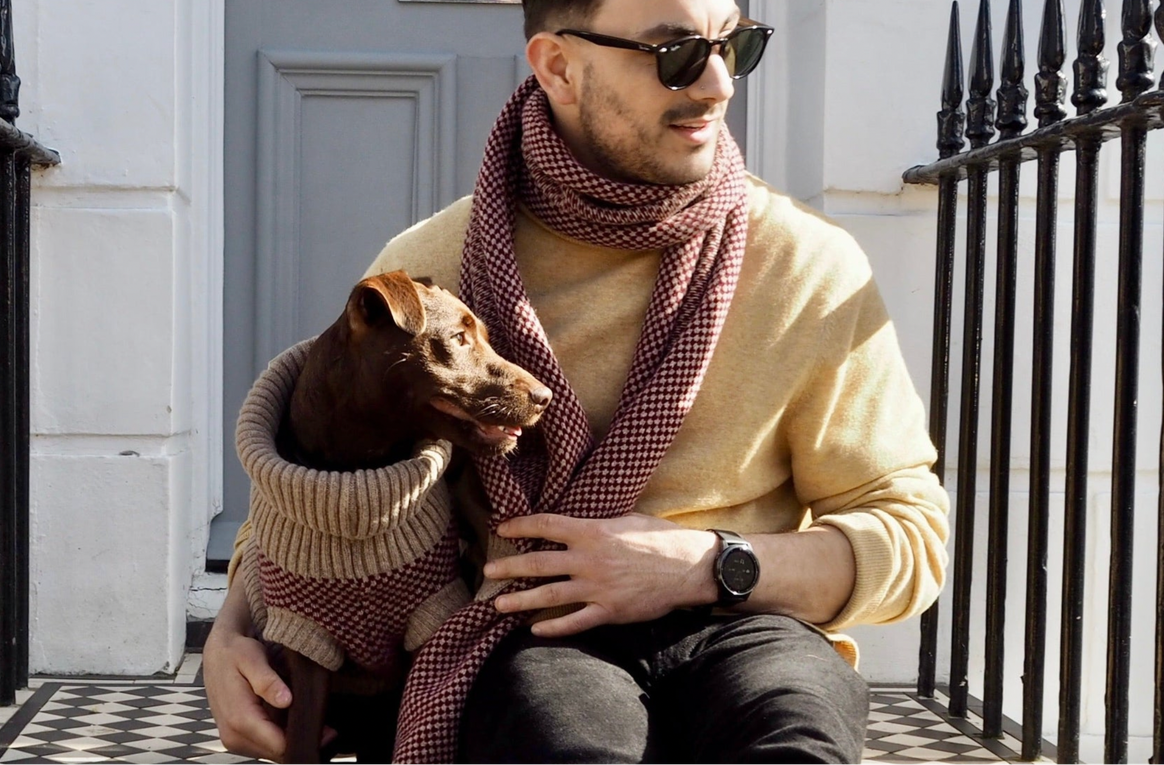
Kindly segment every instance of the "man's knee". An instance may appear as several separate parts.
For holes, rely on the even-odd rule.
[[[693,747],[692,754],[705,761],[770,762],[843,762],[860,760],[869,708],[868,683],[838,655],[825,638],[797,620],[776,616],[743,617],[725,626],[707,645],[682,682],[686,687],[680,696],[705,698],[706,704],[680,715],[692,724],[685,726],[691,735],[682,735]]]
[[[640,687],[629,673],[583,645],[569,641],[540,640],[523,631],[507,639],[487,661],[470,692],[462,720],[459,759],[466,762],[641,762],[646,754],[648,724]]]

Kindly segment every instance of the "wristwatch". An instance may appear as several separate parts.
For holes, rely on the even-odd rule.
[[[715,559],[714,574],[719,592],[718,606],[730,606],[746,601],[758,583],[760,572],[759,562],[750,544],[738,534],[725,530],[709,529],[720,538],[720,549]]]

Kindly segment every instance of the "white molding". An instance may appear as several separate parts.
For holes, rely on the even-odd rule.
[[[191,334],[192,392],[191,446],[193,451],[190,532],[194,576],[204,571],[210,521],[222,510],[223,485],[222,468],[223,347],[224,187],[223,177],[224,119],[225,0],[197,0],[192,7],[191,71],[194,101],[191,118],[191,241],[190,262],[192,326]]]
[[[787,188],[786,164],[784,160],[787,141],[787,117],[789,104],[787,81],[789,69],[788,47],[786,43],[788,31],[786,0],[754,0],[749,16],[752,20],[772,26],[775,31],[759,67],[746,81],[748,100],[746,153],[748,170],[779,189]]]

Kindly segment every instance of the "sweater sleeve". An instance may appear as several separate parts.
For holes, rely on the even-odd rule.
[[[934,602],[946,579],[949,498],[931,469],[937,455],[927,433],[925,410],[906,369],[895,331],[860,248],[848,237],[843,247],[854,255],[823,293],[829,296],[821,307],[822,327],[816,362],[792,408],[789,432],[793,479],[799,499],[811,509],[814,526],[832,526],[843,532],[851,543],[856,561],[856,583],[851,599],[833,621],[821,627],[833,631],[857,624],[883,624],[903,620],[922,612]]]

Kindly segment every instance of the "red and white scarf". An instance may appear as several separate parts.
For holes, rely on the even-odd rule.
[[[507,518],[535,513],[562,513],[581,518],[611,518],[628,514],[677,433],[698,392],[724,322],[738,279],[746,242],[748,210],[742,157],[726,128],[721,130],[712,167],[706,178],[678,187],[609,181],[580,165],[553,129],[547,96],[532,76],[510,97],[491,133],[477,182],[461,266],[461,298],[488,326],[492,345],[505,357],[522,366],[552,389],[554,397],[537,430],[526,436],[514,458],[488,457],[475,462],[493,509],[492,528]],[[630,250],[662,249],[660,269],[631,367],[606,437],[595,445],[585,413],[558,362],[527,295],[514,257],[513,238],[518,200],[553,230],[593,245]],[[407,681],[397,729],[395,760],[409,762],[451,762],[455,756],[461,711],[471,685],[486,657],[506,634],[527,620],[528,614],[501,615],[489,601],[469,604],[451,617],[417,655]],[[519,550],[528,551],[549,545],[541,540],[519,540]],[[506,592],[535,586],[535,581],[514,581]]]

